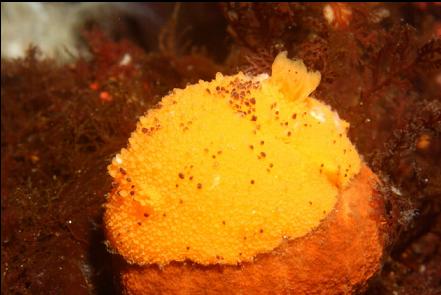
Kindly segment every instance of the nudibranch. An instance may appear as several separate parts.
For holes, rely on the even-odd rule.
[[[363,162],[347,135],[349,124],[327,105],[310,96],[320,83],[320,73],[308,71],[302,61],[288,59],[286,53],[280,53],[273,62],[271,75],[250,76],[243,73],[227,76],[218,73],[212,82],[200,81],[183,89],[175,89],[140,119],[125,148],[115,156],[108,168],[115,185],[107,200],[104,219],[109,247],[119,254],[130,264],[137,265],[135,270],[127,270],[123,281],[127,289],[158,287],[162,278],[166,287],[167,274],[184,285],[174,283],[177,292],[186,288],[205,288],[224,282],[217,290],[254,290],[274,281],[278,275],[267,273],[267,279],[259,273],[274,272],[275,265],[283,275],[277,288],[307,293],[316,288],[334,287],[338,290],[349,290],[363,283],[378,270],[383,249],[380,231],[382,220],[380,206],[374,197],[378,180]],[[222,267],[222,273],[209,267]]]

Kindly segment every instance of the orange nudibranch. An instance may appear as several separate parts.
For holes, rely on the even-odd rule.
[[[217,75],[212,82],[200,81],[183,89],[176,89],[161,101],[158,108],[149,110],[140,120],[129,140],[128,146],[115,156],[108,169],[116,184],[106,204],[105,222],[110,246],[131,263],[165,265],[173,261],[189,260],[201,264],[234,264],[252,260],[257,254],[270,252],[281,244],[283,240],[299,238],[311,232],[333,210],[339,193],[361,169],[361,158],[347,136],[349,124],[343,120],[327,105],[310,96],[320,82],[320,73],[308,71],[302,61],[288,59],[286,53],[280,53],[274,61],[271,75],[249,76],[241,72],[232,76]]]

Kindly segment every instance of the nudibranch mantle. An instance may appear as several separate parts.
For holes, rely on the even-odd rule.
[[[253,260],[258,254],[271,252],[286,239],[300,238],[315,229],[334,208],[339,193],[360,170],[361,158],[347,136],[348,123],[343,120],[327,105],[309,96],[320,83],[320,73],[308,71],[302,61],[288,59],[286,53],[280,53],[273,63],[271,76],[261,75],[254,77],[239,73],[231,76],[217,75],[212,82],[200,81],[183,89],[177,89],[162,99],[157,108],[151,109],[139,121],[129,140],[128,146],[115,156],[108,169],[116,184],[107,201],[104,219],[109,245],[131,263],[164,265],[174,261],[192,261],[203,265],[216,264],[234,264]]]

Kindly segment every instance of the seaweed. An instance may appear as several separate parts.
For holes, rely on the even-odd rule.
[[[139,116],[155,104],[160,97],[175,87],[180,87],[205,75],[213,77],[216,69],[213,63],[203,64],[201,71],[179,71],[173,61],[160,53],[148,54],[127,41],[112,41],[97,29],[84,33],[93,54],[89,60],[82,59],[73,64],[60,66],[52,60],[38,60],[38,50],[31,48],[26,59],[13,61],[2,60],[1,84],[2,198],[2,293],[34,294],[39,293],[62,293],[74,286],[77,293],[113,293],[111,259],[103,244],[104,236],[101,226],[102,205],[105,200],[105,195],[112,187],[105,168],[114,154],[123,147]],[[188,56],[184,62],[177,57],[175,61],[198,67],[198,61]]]
[[[441,256],[440,246],[441,242],[441,185],[441,100],[423,101],[416,103],[415,113],[409,117],[407,125],[401,129],[396,131],[386,144],[386,151],[376,153],[372,162],[374,168],[392,188],[388,200],[395,209],[394,217],[398,222],[392,225],[389,233],[394,237],[390,239],[391,255],[386,261],[381,275],[371,286],[370,294],[386,294],[394,292],[402,292],[408,294],[435,294],[439,289],[439,282],[436,278],[441,270],[439,263]]]

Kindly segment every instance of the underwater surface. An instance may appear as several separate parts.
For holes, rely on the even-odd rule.
[[[321,82],[311,95],[331,107],[350,125],[348,136],[363,160],[381,181],[380,193],[384,203],[381,232],[383,253],[375,274],[346,293],[373,294],[440,294],[441,285],[441,6],[437,3],[423,3],[398,4],[298,3],[143,4],[31,4],[2,4],[1,129],[1,248],[2,294],[119,294],[128,288],[120,276],[131,266],[122,257],[109,251],[103,215],[107,198],[114,185],[107,167],[127,143],[139,120],[148,110],[155,110],[163,97],[200,80],[212,81],[218,72],[231,76],[240,71],[248,75],[270,74],[273,61],[280,52],[286,51],[290,58],[301,59],[309,70],[321,72]],[[221,273],[232,267],[217,263],[202,271]],[[145,293],[172,292],[159,284]],[[260,281],[262,293],[272,291]],[[200,271],[201,267],[190,263],[187,268]],[[171,264],[180,272],[180,265]],[[297,293],[287,287],[286,292]]]

